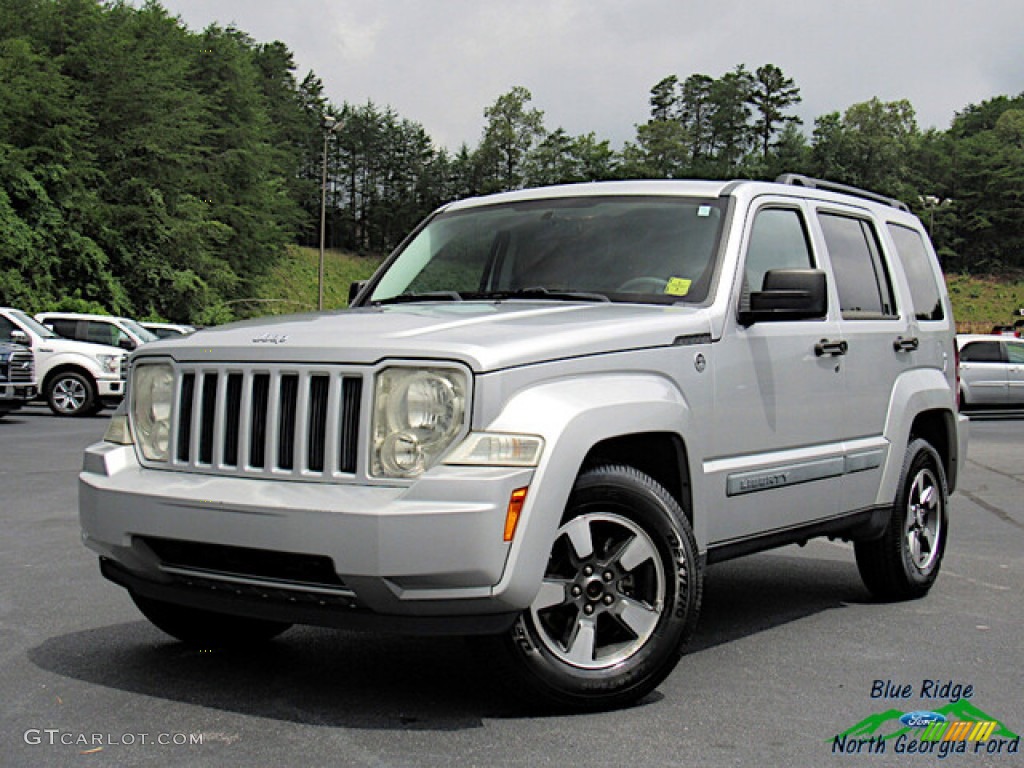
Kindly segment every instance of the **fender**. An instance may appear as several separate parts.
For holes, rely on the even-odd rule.
[[[545,439],[544,454],[536,471],[502,578],[492,591],[509,603],[525,607],[531,603],[539,588],[552,543],[582,462],[592,446],[606,439],[645,432],[685,434],[692,419],[692,411],[683,395],[669,378],[650,373],[608,374],[575,377],[547,382],[525,390],[512,397],[498,416],[486,427],[488,431],[536,434]]]
[[[37,375],[41,385],[52,371],[60,367],[73,366],[87,371],[94,379],[111,378],[110,374],[104,374],[97,363],[96,359],[81,353],[72,351],[59,351],[47,355],[37,371]],[[98,348],[98,354],[107,354],[106,347]]]
[[[948,439],[950,453],[947,464],[947,479],[952,493],[956,479],[955,470],[963,459],[960,455],[966,443],[965,430],[956,429],[955,412],[951,389],[944,373],[934,368],[921,368],[904,373],[897,380],[892,392],[883,435],[890,445],[889,457],[882,476],[877,501],[881,506],[891,504],[896,495],[904,458],[913,424],[918,415],[927,411],[941,411],[950,414],[946,429],[952,429]]]

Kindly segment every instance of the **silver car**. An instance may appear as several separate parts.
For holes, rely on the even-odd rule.
[[[960,354],[960,400],[962,408],[990,406],[1024,406],[1024,340],[991,335],[961,335],[956,338]]]

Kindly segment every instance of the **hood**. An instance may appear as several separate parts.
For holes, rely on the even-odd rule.
[[[388,305],[327,313],[264,318],[202,330],[183,338],[146,343],[137,355],[167,354],[182,362],[250,362],[263,360],[370,365],[392,358],[460,361],[479,372],[572,357],[671,345],[678,337],[710,334],[707,311],[693,307],[603,303],[507,302],[453,302]]]

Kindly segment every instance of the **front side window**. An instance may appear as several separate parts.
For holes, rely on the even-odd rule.
[[[441,213],[426,224],[387,268],[370,295],[370,303],[424,300],[451,300],[536,298],[602,300],[651,303],[700,302],[707,297],[714,271],[724,209],[723,201],[675,197],[580,197],[510,203]]]
[[[763,289],[764,276],[769,270],[796,268],[803,269],[813,268],[813,261],[806,231],[801,214],[796,209],[780,208],[767,208],[758,212],[752,226],[744,267],[744,293],[750,291],[757,292]]]
[[[881,319],[895,317],[897,313],[895,298],[889,273],[882,255],[876,231],[869,221],[854,217],[822,212],[818,216],[834,272],[840,299],[840,307],[843,319]]]
[[[1003,361],[1002,351],[1000,342],[996,341],[979,341],[966,344],[961,351],[961,362],[980,362],[997,363]]]

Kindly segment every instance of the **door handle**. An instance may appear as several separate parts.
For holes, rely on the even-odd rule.
[[[919,345],[919,339],[916,337],[905,338],[900,335],[893,343],[893,347],[895,352],[908,351],[914,351],[918,349]]]
[[[834,340],[822,339],[816,344],[814,349],[816,356],[820,357],[826,355],[838,356],[847,354],[848,348],[848,343],[844,340]]]

